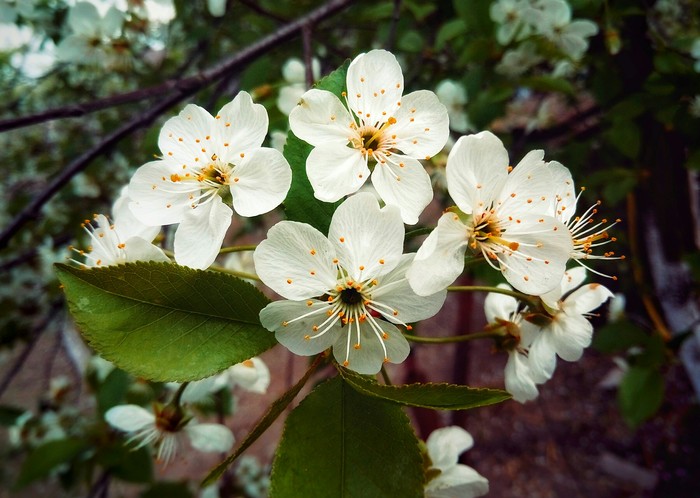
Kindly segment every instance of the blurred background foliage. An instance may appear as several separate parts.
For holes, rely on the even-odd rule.
[[[454,139],[467,132],[488,129],[500,134],[515,161],[531,149],[544,148],[547,160],[558,160],[573,171],[585,206],[600,200],[600,216],[621,221],[613,230],[617,241],[613,250],[626,258],[595,265],[595,270],[617,277],[604,283],[622,296],[607,321],[601,316],[593,346],[617,359],[620,368],[619,409],[633,428],[653,416],[662,404],[668,366],[682,361],[697,392],[700,387],[700,366],[697,359],[699,254],[700,84],[700,3],[692,0],[569,0],[570,18],[548,33],[537,31],[536,21],[519,20],[518,1],[440,0],[333,1],[336,10],[286,37],[273,38],[302,15],[328,5],[323,1],[150,0],[96,1],[76,19],[70,19],[75,2],[60,0],[0,0],[0,148],[3,160],[0,212],[0,352],[5,362],[0,397],[41,334],[62,334],[69,325],[51,264],[71,256],[68,245],[85,243],[80,224],[94,213],[106,213],[133,171],[156,154],[159,126],[188,100],[214,111],[244,89],[270,112],[270,131],[287,132],[286,118],[277,102],[283,88],[304,83],[282,75],[289,58],[318,59],[323,75],[361,52],[380,47],[394,51],[403,66],[407,89],[437,89],[445,79],[452,85],[437,92],[450,109]],[[156,483],[145,450],[125,457],[125,448],[106,427],[100,416],[107,408],[135,397],[144,402],[156,399],[162,387],[142,383],[117,370],[92,385],[97,407],[93,414],[65,413],[55,396],[41,400],[30,416],[5,398],[0,409],[0,423],[9,427],[46,431],[45,414],[71,418],[59,439],[23,436],[1,452],[29,453],[17,480],[4,476],[7,486],[20,486],[56,473],[66,488],[86,487],[98,494],[101,475],[147,484],[143,496],[190,496],[186,486]],[[234,64],[212,79],[206,73],[270,34],[273,43],[241,64]],[[426,164],[434,176],[437,199],[448,199],[441,179],[447,152]],[[588,20],[596,29],[576,42],[566,41],[567,29],[575,20]],[[558,9],[557,0],[530,2],[545,13]],[[241,226],[237,236],[260,229],[260,219]],[[474,277],[488,281],[494,276],[475,269]],[[119,127],[126,127],[118,139],[105,141]],[[55,119],[42,118],[42,113],[58,109]],[[46,203],[30,204],[48,192]]]

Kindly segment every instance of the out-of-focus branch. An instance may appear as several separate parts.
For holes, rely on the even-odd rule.
[[[396,39],[397,28],[400,20],[400,14],[402,6],[402,0],[394,0],[394,4],[393,9],[391,22],[388,36],[385,45],[386,50],[391,51],[393,50]]]
[[[83,170],[96,158],[113,147],[124,138],[140,127],[146,126],[171,107],[210,84],[234,72],[300,32],[304,26],[316,23],[342,10],[351,4],[353,0],[331,0],[319,8],[282,27],[259,41],[245,48],[221,64],[191,77],[180,80],[172,88],[175,92],[162,100],[149,110],[136,116],[127,123],[106,137],[99,143],[70,163],[68,167],[55,176],[43,192],[36,196],[5,228],[0,235],[0,249],[4,248],[25,223],[40,216],[41,207],[53,197],[75,175]]]
[[[258,2],[247,0],[239,0],[239,2],[255,12],[263,16],[271,19],[281,23],[285,23],[289,20],[275,13],[260,6]]]
[[[67,117],[78,117],[104,109],[160,96],[174,92],[178,92],[184,96],[189,95],[236,69],[255,59],[268,51],[278,44],[285,41],[298,34],[304,26],[314,24],[337,13],[351,4],[353,0],[331,0],[310,13],[282,26],[273,33],[259,41],[245,48],[218,66],[204,71],[194,76],[168,81],[156,86],[112,96],[91,102],[70,105],[48,110],[41,113],[4,120],[0,120],[0,132]]]

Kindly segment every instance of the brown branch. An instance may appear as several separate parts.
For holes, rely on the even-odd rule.
[[[335,14],[351,4],[353,0],[331,0],[319,8],[281,27],[276,31],[254,44],[249,46],[219,66],[190,77],[180,79],[170,80],[156,86],[112,96],[91,102],[79,104],[73,104],[22,117],[0,120],[0,132],[45,122],[61,118],[78,117],[104,109],[169,94],[174,91],[188,95],[237,68],[264,54],[274,46],[293,37],[306,25],[312,25]]]
[[[123,139],[139,128],[148,125],[171,107],[210,84],[239,69],[274,48],[279,44],[290,39],[299,33],[305,25],[317,23],[349,6],[353,0],[331,0],[324,5],[286,25],[259,41],[245,48],[218,66],[204,71],[194,76],[179,81],[171,88],[177,91],[158,103],[150,110],[136,116],[130,121],[106,137],[99,143],[73,161],[51,181],[44,191],[38,195],[17,215],[13,219],[0,235],[0,249],[5,248],[11,239],[28,221],[36,219],[40,216],[42,206],[61,190],[75,175],[83,170],[96,158],[113,147]]]

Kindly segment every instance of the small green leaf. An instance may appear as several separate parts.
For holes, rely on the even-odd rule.
[[[119,369],[114,369],[105,379],[105,380],[99,387],[96,397],[97,402],[100,413],[104,413],[112,407],[122,403],[128,391],[131,384],[131,378],[127,373]]]
[[[665,388],[663,375],[655,369],[633,366],[627,372],[621,382],[618,393],[618,402],[625,421],[632,427],[636,427],[656,413],[663,402]]]
[[[460,36],[465,34],[467,30],[466,25],[462,19],[454,19],[443,24],[438,31],[435,43],[435,49],[440,52],[447,44],[447,43]]]
[[[109,471],[111,475],[128,482],[141,483],[151,482],[153,477],[153,458],[148,447],[143,447],[137,450],[126,447],[119,441],[115,441],[112,445],[105,447],[99,449],[97,460],[102,467]]]
[[[326,203],[315,198],[313,189],[306,174],[306,160],[313,147],[297,137],[290,130],[283,153],[292,168],[292,182],[284,204],[286,215],[289,220],[307,223],[321,231],[322,233],[327,234],[332,215],[339,203]],[[329,91],[340,98],[346,86],[346,75],[350,60],[324,78],[317,84],[316,88]]]
[[[341,368],[339,370],[344,379],[356,390],[365,395],[408,406],[445,410],[464,410],[498,403],[511,398],[510,394],[505,391],[496,389],[474,388],[466,386],[443,383],[420,383],[404,385],[380,385],[372,379]]]
[[[638,126],[632,120],[620,120],[613,123],[604,134],[607,140],[620,152],[627,157],[634,158],[638,155],[641,144],[641,133]]]
[[[349,386],[341,377],[334,377],[315,388],[288,417],[273,464],[270,497],[275,498],[384,498],[388,497],[423,498],[423,464],[419,443],[410,425],[408,418],[399,406],[362,395]]]
[[[5,426],[11,426],[15,424],[17,420],[25,411],[24,409],[17,407],[5,405],[1,405],[0,408],[0,425]]]
[[[411,53],[418,53],[422,51],[425,45],[425,41],[422,36],[418,31],[410,30],[403,33],[399,38],[397,46],[399,50]]]
[[[191,381],[212,375],[232,365],[264,352],[275,344],[274,336],[260,326],[258,313],[270,301],[251,284],[232,276],[210,271],[201,271],[166,263],[140,262],[103,268],[79,269],[65,265],[56,265],[59,279],[63,285],[70,309],[80,329],[89,342],[101,355],[129,373],[155,381]]]
[[[87,446],[86,442],[78,439],[69,438],[67,439],[53,440],[35,448],[29,453],[23,464],[18,478],[15,486],[19,488],[50,475],[51,471],[60,465],[68,463],[78,456]]]
[[[236,459],[261,436],[284,411],[304,386],[319,364],[317,360],[307,371],[305,375],[293,386],[279,398],[273,402],[267,411],[232,454],[227,457],[223,462],[213,469],[209,473],[202,482],[202,487],[208,486],[216,482]]]
[[[643,330],[628,320],[607,324],[596,331],[592,342],[592,346],[601,352],[609,354],[623,352],[631,347],[646,344],[648,336]]]

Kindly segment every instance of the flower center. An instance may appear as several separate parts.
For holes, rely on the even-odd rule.
[[[343,302],[350,305],[355,305],[361,302],[363,298],[362,294],[354,288],[344,288],[340,293],[340,297]]]

